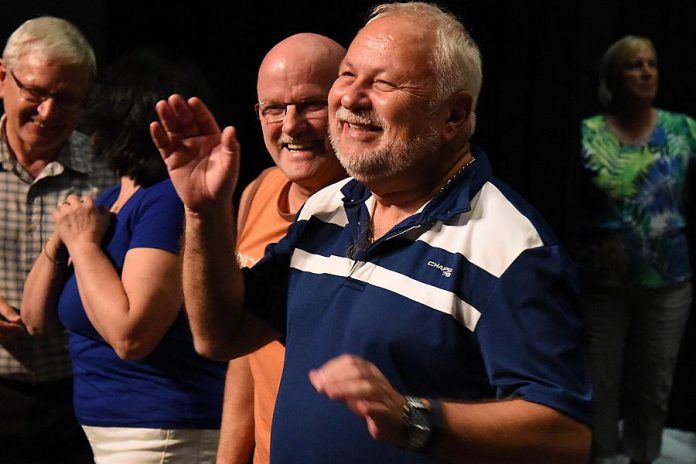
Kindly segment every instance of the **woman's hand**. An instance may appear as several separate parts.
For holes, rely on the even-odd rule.
[[[111,215],[105,206],[95,206],[94,199],[89,196],[79,197],[72,193],[61,203],[53,214],[58,237],[69,249],[78,243],[87,243],[100,244],[111,222]]]

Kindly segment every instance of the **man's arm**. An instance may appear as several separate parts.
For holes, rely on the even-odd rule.
[[[232,211],[232,196],[238,179],[240,148],[234,128],[228,127],[221,133],[211,113],[200,99],[194,97],[187,101],[177,94],[157,103],[156,108],[160,121],[151,123],[151,135],[165,162],[175,189],[185,205],[186,217],[183,260],[183,286],[186,310],[189,317],[196,350],[203,355],[217,359],[225,360],[247,353],[279,336],[275,331],[244,310],[244,282],[235,258],[235,220]]]
[[[589,454],[591,433],[588,427],[549,407],[520,399],[472,403],[442,402],[443,416],[445,427],[430,453],[436,459],[442,462],[500,463],[586,463]],[[343,355],[329,361],[320,368],[310,372],[310,380],[317,390],[334,400],[341,401],[357,415],[364,418],[370,434],[376,439],[402,447],[406,441],[403,417],[405,397],[393,388],[376,366],[366,360],[350,355]]]
[[[254,446],[254,385],[248,358],[244,356],[233,360],[229,363],[225,385],[225,394],[220,432],[220,438],[217,455],[217,464],[247,464]]]

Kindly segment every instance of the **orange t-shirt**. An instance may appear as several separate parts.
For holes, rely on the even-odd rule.
[[[240,266],[251,266],[261,259],[268,244],[276,242],[285,236],[287,229],[294,219],[294,215],[284,212],[287,207],[287,196],[290,182],[276,166],[264,172],[260,184],[249,204],[244,224],[238,234],[237,247]],[[247,355],[254,383],[254,405],[255,439],[254,464],[269,463],[271,421],[282,372],[285,350],[284,346],[276,340]]]

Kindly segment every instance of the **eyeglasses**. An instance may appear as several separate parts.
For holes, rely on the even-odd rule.
[[[260,102],[255,104],[255,112],[258,119],[263,119],[267,124],[279,123],[283,121],[287,113],[288,106],[295,106],[296,112],[308,119],[321,119],[327,117],[328,113],[327,104],[327,100],[307,100],[296,102]]]
[[[73,95],[48,92],[48,90],[38,87],[25,85],[17,78],[13,71],[9,71],[18,88],[20,96],[26,100],[35,103],[40,103],[52,98],[56,105],[67,111],[76,111],[82,106],[82,99]]]

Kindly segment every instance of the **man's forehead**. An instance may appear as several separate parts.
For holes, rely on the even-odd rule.
[[[432,42],[433,36],[432,32],[410,17],[387,17],[378,19],[369,23],[359,31],[349,47],[344,63],[348,63],[352,60],[358,59],[363,55],[383,55],[395,52],[405,52],[420,48]]]
[[[260,70],[257,85],[257,90],[260,101],[270,101],[271,96],[274,101],[297,101],[301,99],[319,98],[326,96],[336,76],[336,70],[327,68],[324,63],[298,62],[291,63],[286,60],[278,60],[278,63],[271,63]]]
[[[317,99],[326,99],[330,86],[324,83],[312,82],[296,82],[280,81],[278,82],[266,82],[258,86],[258,95],[259,101],[270,102],[290,102]]]
[[[22,72],[25,79],[43,81],[45,77],[63,82],[65,84],[70,84],[75,83],[83,86],[83,81],[89,81],[89,72],[86,67],[78,64],[67,62],[59,57],[55,57],[39,52],[22,54],[11,70]]]

